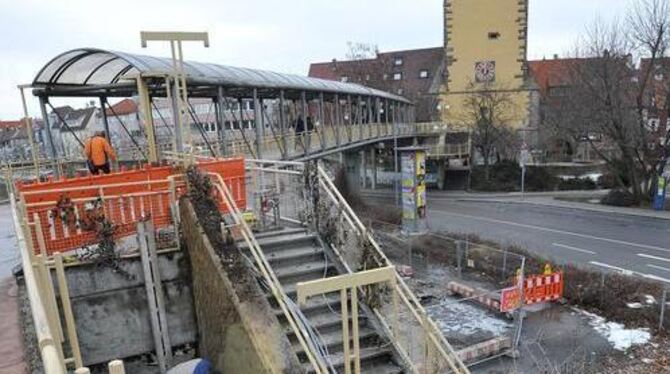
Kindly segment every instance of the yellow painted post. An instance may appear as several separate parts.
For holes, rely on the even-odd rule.
[[[345,374],[351,374],[350,355],[349,331],[347,291],[346,288],[340,289],[341,305],[341,316],[342,320],[343,340],[343,359]]]
[[[64,314],[68,339],[74,359],[75,367],[81,367],[83,364],[81,355],[73,312],[71,306],[69,291],[65,275],[63,260],[63,255],[58,252],[54,254],[55,259],[56,271],[60,296]]]
[[[355,374],[361,374],[360,361],[360,348],[359,335],[358,312],[358,302],[357,287],[351,287],[351,304],[353,338],[354,360],[354,370]]]
[[[120,360],[113,360],[108,363],[109,374],[125,374],[125,370],[123,362]]]
[[[157,151],[156,146],[152,111],[148,89],[142,77],[138,75],[137,80],[138,94],[140,102],[140,111],[143,117],[148,146],[148,158],[149,163],[154,163],[158,161]]]
[[[33,218],[34,216],[34,222],[36,235],[40,252],[41,256],[47,259],[46,244],[45,239],[41,224],[41,220],[38,214],[34,212]],[[32,239],[31,235],[29,238]]]
[[[86,367],[80,367],[75,370],[74,374],[90,374],[90,370]]]
[[[37,262],[32,265],[36,268],[36,273],[38,280],[38,286],[42,301],[45,307],[48,322],[52,335],[54,343],[62,361],[63,359],[63,348],[62,350],[63,334],[60,323],[60,319],[56,302],[55,293],[53,287],[53,283],[51,279],[50,272],[47,266],[45,257],[39,255],[35,257]]]
[[[37,180],[39,181],[40,175],[39,157],[37,148],[34,140],[33,127],[32,119],[29,116],[25,97],[24,90],[27,86],[19,86],[22,101],[24,116],[25,126],[29,141],[30,146]]]

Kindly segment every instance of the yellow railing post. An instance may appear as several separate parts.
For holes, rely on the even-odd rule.
[[[59,290],[66,325],[66,329],[69,343],[73,356],[75,367],[81,367],[83,364],[76,329],[76,325],[71,305],[69,291],[64,269],[63,258],[61,253],[57,252],[54,256]]]

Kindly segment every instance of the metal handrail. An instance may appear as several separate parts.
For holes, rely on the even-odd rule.
[[[455,373],[469,373],[469,369],[465,365],[425,310],[416,297],[404,281],[396,271],[396,281],[395,290],[401,298],[404,304],[408,307],[419,324],[427,334],[441,356]],[[378,261],[380,266],[392,266],[391,262],[381,250],[378,244],[337,189],[321,166],[318,166],[318,177],[319,183],[326,191],[328,195],[338,207],[341,207],[344,214],[345,219],[354,230],[361,234],[362,237],[372,245],[380,260]],[[377,315],[381,320],[383,316],[377,311]],[[406,352],[402,352],[404,356],[409,356]],[[401,351],[402,346],[398,345]]]
[[[241,228],[240,231],[253,256],[258,268],[276,300],[307,357],[317,374],[328,373],[327,366],[319,357],[316,353],[316,349],[310,342],[309,335],[297,322],[299,318],[288,305],[287,300],[289,300],[263,252],[255,238],[252,231],[247,224],[237,206],[228,187],[225,183],[221,175],[214,173],[209,173],[209,175],[217,180],[214,184],[218,191],[221,195],[229,213],[237,226]]]

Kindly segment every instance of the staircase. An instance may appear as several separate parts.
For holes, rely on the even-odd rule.
[[[254,235],[286,294],[295,302],[297,297],[296,290],[296,283],[338,275],[339,273],[314,236],[302,228],[285,228],[281,230],[272,231]],[[308,300],[301,310],[315,330],[320,334],[322,342],[326,347],[333,366],[338,372],[342,372],[344,368],[342,322],[339,314],[341,309],[339,293],[332,293],[322,296],[316,296]],[[361,367],[362,373],[389,374],[404,373],[403,368],[395,362],[393,346],[385,338],[381,337],[368,318],[362,307],[359,311],[359,324]],[[268,293],[267,297],[286,333],[298,358],[305,368],[305,372],[310,373],[314,372],[301,346],[272,295]],[[242,243],[240,243],[243,250],[247,250]]]

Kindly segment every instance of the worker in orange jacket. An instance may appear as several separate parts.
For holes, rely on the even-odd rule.
[[[116,159],[116,154],[107,140],[106,135],[104,131],[98,131],[88,141],[85,146],[85,154],[90,172],[95,175],[98,175],[101,171],[105,174],[109,174],[111,170],[110,165],[110,160],[115,161]]]

